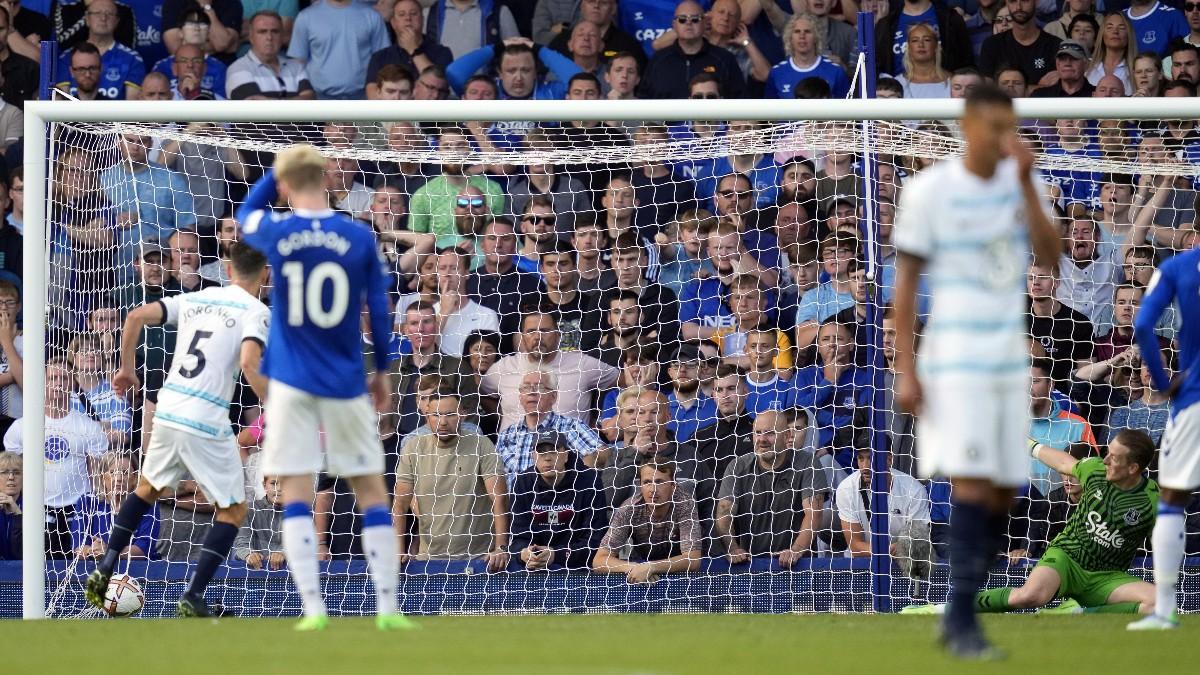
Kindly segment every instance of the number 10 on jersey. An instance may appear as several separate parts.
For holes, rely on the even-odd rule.
[[[303,263],[295,260],[282,264],[281,271],[286,280],[288,288],[288,325],[299,326],[304,324],[306,316],[311,323],[321,328],[331,328],[339,324],[345,316],[349,302],[349,281],[344,268],[336,262],[323,262],[316,265],[305,275]],[[322,297],[327,282],[332,285],[329,306],[325,306]]]

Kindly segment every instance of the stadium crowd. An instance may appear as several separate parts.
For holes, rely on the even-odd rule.
[[[392,350],[393,411],[380,417],[395,524],[405,558],[486,560],[490,569],[596,569],[644,582],[714,557],[736,564],[770,555],[782,569],[812,555],[870,555],[872,428],[882,428],[890,450],[889,535],[901,568],[917,577],[945,550],[949,484],[914,478],[914,420],[891,406],[893,227],[905,182],[931,160],[896,155],[879,158],[880,275],[868,280],[861,157],[845,152],[730,154],[702,159],[571,165],[539,160],[559,150],[712,141],[765,124],[667,121],[637,123],[326,124],[302,137],[329,149],[329,205],[372,226],[393,273],[394,343],[363,348]],[[101,555],[115,506],[134,484],[165,373],[177,346],[170,327],[147,327],[138,351],[143,390],[129,402],[110,389],[123,318],[135,305],[229,281],[222,259],[240,232],[232,212],[271,159],[265,152],[204,143],[222,127],[196,123],[163,137],[124,134],[107,144],[83,135],[58,146],[51,165],[49,338],[44,421],[22,401],[22,105],[37,89],[39,39],[60,41],[59,91],[81,100],[424,99],[840,98],[848,94],[858,56],[853,26],[858,8],[875,12],[879,97],[959,97],[987,78],[1016,96],[1195,96],[1200,77],[1200,3],[1021,0],[814,0],[780,4],[772,0],[537,0],[321,0],[303,9],[294,1],[16,3],[0,1],[0,124],[9,176],[0,190],[0,421],[0,560],[20,557],[22,424],[45,424],[47,552],[57,558]],[[1081,457],[1101,453],[1113,429],[1143,429],[1157,442],[1168,418],[1166,396],[1150,388],[1132,340],[1132,320],[1156,263],[1196,244],[1196,187],[1192,179],[1057,169],[1045,173],[1048,203],[1065,239],[1059,266],[1028,269],[1032,439]],[[1195,120],[1145,122],[1030,119],[1027,136],[1047,155],[1149,166],[1200,161]],[[246,455],[251,512],[233,554],[251,568],[282,567],[279,485],[255,469],[258,446],[271,427],[249,387],[242,387],[230,420]],[[1079,483],[1034,461],[1010,527],[1008,556],[1015,560],[1039,556],[1078,497]],[[181,561],[197,557],[214,507],[186,480],[146,516],[131,555]],[[322,478],[315,510],[324,557],[361,556],[353,497],[340,480]],[[346,150],[429,151],[431,163],[354,160]],[[882,356],[870,361],[868,311],[873,292],[884,302]],[[484,165],[461,159],[469,150],[529,153],[523,165]],[[1189,552],[1200,553],[1200,502],[1190,509]],[[1169,316],[1158,329],[1169,364],[1176,325]],[[930,122],[921,128],[952,135],[954,125]]]

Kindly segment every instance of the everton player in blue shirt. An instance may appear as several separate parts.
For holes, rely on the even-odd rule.
[[[278,154],[273,169],[255,184],[238,214],[244,242],[264,252],[276,274],[272,292],[272,320],[263,371],[270,380],[265,411],[264,475],[279,476],[284,498],[283,543],[292,578],[302,596],[305,616],[295,628],[302,631],[323,630],[328,622],[320,588],[316,538],[310,505],[314,498],[314,475],[323,469],[348,479],[363,513],[362,541],[375,587],[378,611],[377,626],[382,630],[411,628],[410,620],[398,613],[395,586],[398,573],[398,553],[383,478],[384,460],[371,403],[366,391],[359,321],[361,307],[367,306],[374,345],[389,344],[392,322],[387,293],[388,272],[370,227],[333,212],[323,184],[326,160],[313,146],[297,145]],[[377,410],[384,413],[390,400],[388,382],[389,350],[377,349],[369,388]],[[290,203],[291,211],[273,214],[269,208],[279,195]],[[327,440],[322,459],[321,432]]]
[[[1129,625],[1129,630],[1160,630],[1177,628],[1177,590],[1185,542],[1185,509],[1193,491],[1200,487],[1200,371],[1197,364],[1200,359],[1200,249],[1193,249],[1167,259],[1153,275],[1134,323],[1135,337],[1154,389],[1171,392],[1170,417],[1161,441],[1159,464],[1160,504],[1151,540],[1153,553],[1156,604],[1154,613]],[[1173,383],[1164,368],[1155,329],[1160,316],[1174,301],[1181,316],[1178,340],[1180,346],[1179,373]]]

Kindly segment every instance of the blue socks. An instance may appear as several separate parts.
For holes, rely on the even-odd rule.
[[[128,546],[142,519],[152,506],[137,495],[131,492],[124,501],[114,519],[112,530],[109,537],[108,546],[104,555],[96,567],[104,574],[112,575],[121,554]]]
[[[187,593],[196,597],[203,597],[205,589],[219,565],[225,560],[240,528],[231,524],[217,521],[213,525],[206,537],[200,553],[198,563],[188,589]]]
[[[979,630],[975,611],[975,598],[985,584],[997,540],[994,521],[989,511],[979,504],[953,503],[952,507],[949,533],[951,576],[951,590],[945,617],[945,626],[948,632],[958,633]]]

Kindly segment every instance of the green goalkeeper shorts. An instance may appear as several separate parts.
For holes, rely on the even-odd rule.
[[[1060,578],[1060,586],[1056,597],[1075,599],[1082,607],[1097,607],[1107,604],[1109,596],[1118,587],[1141,580],[1123,571],[1087,571],[1061,549],[1050,546],[1043,555],[1037,565],[1039,567],[1045,566],[1056,571]]]

